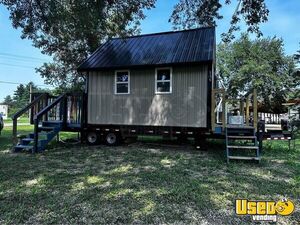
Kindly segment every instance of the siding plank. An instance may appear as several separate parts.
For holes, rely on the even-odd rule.
[[[90,73],[88,96],[88,122],[91,124],[107,124],[130,125],[174,126],[195,127],[206,127],[207,101],[207,65],[202,66],[180,67],[173,67],[173,94],[155,94],[155,68],[145,69],[136,69],[130,71],[130,86],[131,90],[129,95],[114,95],[114,71],[100,71]]]

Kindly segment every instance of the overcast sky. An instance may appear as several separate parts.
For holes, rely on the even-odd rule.
[[[35,73],[35,67],[39,67],[45,61],[49,60],[49,57],[41,54],[39,49],[33,48],[30,40],[23,40],[20,38],[21,32],[12,28],[8,11],[2,6],[0,6],[0,93],[0,103],[7,94],[12,94],[16,88],[17,84],[9,84],[1,83],[2,81],[16,83],[27,83],[30,81],[43,86],[43,80],[39,75]],[[279,0],[268,0],[266,1],[270,11],[269,21],[260,27],[265,36],[275,36],[283,38],[285,45],[285,50],[287,54],[293,54],[300,49],[300,12],[300,0],[289,0],[285,1]],[[158,0],[156,8],[146,12],[147,18],[141,24],[142,33],[153,33],[172,30],[172,25],[168,23],[174,4],[180,0]],[[225,19],[218,22],[217,33],[217,40],[220,41],[220,34],[228,30],[230,18],[235,8],[235,5],[224,7],[221,12]],[[237,2],[232,0],[234,4]]]

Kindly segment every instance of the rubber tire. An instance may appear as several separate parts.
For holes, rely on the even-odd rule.
[[[86,140],[89,145],[95,145],[99,143],[100,143],[100,138],[98,134],[96,132],[92,131],[90,132],[88,132],[86,136]]]
[[[111,146],[117,146],[120,142],[120,135],[116,133],[112,132],[108,132],[110,133],[106,133],[105,138],[104,140],[106,145]]]

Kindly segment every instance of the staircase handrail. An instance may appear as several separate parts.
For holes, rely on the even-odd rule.
[[[36,152],[38,151],[38,127],[40,118],[47,113],[58,104],[63,100],[65,100],[66,94],[62,94],[54,101],[50,104],[44,108],[34,116],[34,147],[33,151]],[[66,121],[65,115],[63,118],[64,122]],[[63,108],[64,110],[64,107]]]
[[[31,108],[42,99],[47,96],[47,93],[44,93],[40,95],[31,102],[26,106],[20,110],[12,116],[12,120],[16,120],[18,118]]]
[[[13,140],[14,146],[17,142],[17,119],[27,111],[37,104],[39,101],[47,97],[47,93],[43,93],[36,98],[26,106],[17,112],[11,117],[13,121]]]
[[[38,119],[39,119],[53,108],[65,98],[66,94],[63,94],[58,97],[57,98],[57,99],[50,104],[44,108],[34,116],[34,121]]]

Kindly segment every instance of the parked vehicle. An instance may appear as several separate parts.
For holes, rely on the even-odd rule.
[[[4,126],[4,123],[3,118],[1,113],[0,116],[0,135],[2,131]]]

